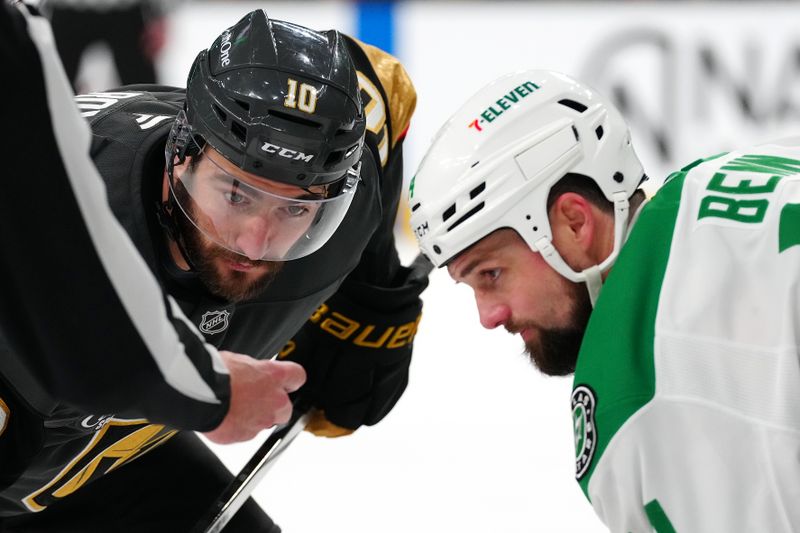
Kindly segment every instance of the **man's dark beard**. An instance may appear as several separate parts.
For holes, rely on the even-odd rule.
[[[561,328],[539,329],[539,339],[526,344],[526,351],[534,365],[543,373],[550,376],[564,376],[574,373],[580,348],[592,308],[587,289],[584,284],[576,284],[569,282],[571,299],[573,306],[571,314],[572,320],[569,326]],[[514,329],[518,331],[525,329],[525,325],[513,325]]]
[[[183,251],[187,256],[188,261],[202,282],[212,294],[234,303],[252,298],[262,293],[275,278],[283,266],[283,262],[265,261],[252,261],[241,255],[204,240],[202,233],[177,205],[173,210],[172,217],[174,217]],[[267,272],[254,281],[248,281],[247,272],[231,271],[229,276],[223,278],[217,271],[213,263],[216,258],[228,259],[232,261],[257,267],[268,266]],[[180,198],[181,205],[191,212],[194,208],[194,202],[178,179],[174,190]]]

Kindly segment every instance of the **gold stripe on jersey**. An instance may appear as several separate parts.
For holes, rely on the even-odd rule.
[[[10,410],[4,400],[0,397],[0,435],[1,437],[7,427],[10,416]]]
[[[335,438],[352,434],[355,430],[336,425],[325,417],[324,411],[315,410],[311,413],[311,417],[305,428],[305,430],[319,437]]]
[[[407,128],[416,106],[417,95],[409,76],[397,58],[380,49],[362,42],[357,39],[352,38],[364,52],[372,66],[389,100],[390,120],[393,135],[391,147],[393,147]]]
[[[156,424],[151,424],[145,420],[124,420],[112,419],[93,435],[90,441],[79,454],[48,483],[23,499],[23,503],[32,511],[37,512],[44,510],[47,506],[73,493],[90,481],[99,477],[138,457],[165,442],[177,433],[177,430]],[[143,426],[138,428],[126,427],[134,425]]]

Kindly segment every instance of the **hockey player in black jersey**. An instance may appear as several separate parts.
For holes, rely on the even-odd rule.
[[[185,317],[174,299],[167,295],[111,211],[103,182],[89,155],[90,127],[80,114],[56,51],[48,21],[20,1],[13,6],[0,2],[0,64],[27,81],[23,106],[17,92],[8,85],[0,86],[0,116],[23,129],[35,128],[35,134],[11,135],[0,148],[5,175],[30,176],[32,180],[6,180],[0,198],[0,249],[7,251],[0,256],[0,380],[16,389],[35,412],[48,413],[57,402],[88,412],[124,412],[177,428],[203,430],[218,426],[214,432],[228,440],[243,440],[290,416],[291,403],[287,393],[302,385],[306,374],[296,362],[265,360],[218,350],[202,340],[202,335]],[[6,433],[11,395],[0,399],[0,434]],[[273,409],[266,409],[256,400],[270,395]],[[54,270],[54,258],[80,257],[81,261],[58,261]],[[114,353],[114,365],[107,365],[108,353]],[[19,438],[5,434],[4,444]],[[35,191],[36,202],[23,201]],[[9,432],[26,427],[13,423]],[[21,413],[15,408],[15,421]]]
[[[78,104],[93,128],[91,154],[106,184],[110,206],[154,274],[209,343],[222,350],[301,362],[309,379],[299,392],[319,409],[309,429],[333,437],[382,420],[406,387],[413,340],[421,307],[419,296],[427,281],[400,265],[391,233],[402,184],[402,142],[415,102],[415,93],[401,65],[393,57],[334,31],[317,32],[253,12],[225,31],[194,61],[185,90],[155,86],[128,86],[115,91],[78,97]],[[8,453],[0,464],[0,531],[183,531],[189,528],[225,486],[231,475],[196,437],[124,412],[91,413],[69,404],[35,401],[13,377],[2,375],[0,396],[10,408],[6,432],[0,435],[0,453]],[[252,501],[228,524],[231,531],[279,531]],[[227,434],[208,430],[214,440],[229,441]],[[115,366],[114,353],[108,353],[107,365]]]

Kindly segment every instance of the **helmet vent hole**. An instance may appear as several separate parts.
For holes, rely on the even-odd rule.
[[[221,109],[218,105],[214,104],[212,107],[221,122],[225,123],[227,120],[227,113]]]
[[[280,111],[274,110],[269,110],[268,113],[270,117],[274,117],[280,120],[288,122],[293,124],[307,127],[316,129],[320,129],[321,125],[314,121],[300,117],[297,117]]]
[[[343,158],[344,152],[340,150],[338,151],[334,151],[329,154],[324,164],[325,167],[339,163]]]
[[[573,132],[575,138],[579,143],[580,139],[580,136],[576,127],[573,125],[571,128]]]
[[[526,220],[530,220],[531,218],[531,216],[530,215],[526,215]]]
[[[447,228],[447,232],[452,230],[478,212],[485,206],[485,202],[481,202],[458,219],[452,225]]]
[[[445,222],[455,214],[456,210],[456,206],[457,205],[453,204],[445,210],[442,215],[443,222]]]
[[[248,111],[250,110],[250,104],[247,102],[241,100],[235,99],[237,100],[234,100],[236,104],[238,104],[243,110]]]
[[[602,139],[604,132],[602,125],[599,125],[595,130],[596,135],[598,140]]]
[[[245,128],[240,124],[236,122],[231,122],[231,131],[236,138],[240,141],[240,143],[244,145],[246,142],[247,133]]]
[[[533,228],[532,228],[534,232],[537,232],[538,230],[538,226],[533,226]]]
[[[480,161],[476,161],[469,167],[472,168],[473,168],[478,165]]]
[[[356,144],[347,149],[345,153],[344,158],[348,158],[359,148],[359,144]]]
[[[484,191],[486,187],[486,184],[484,181],[472,190],[470,192],[470,199],[474,199],[476,197]]]
[[[421,205],[422,204],[418,203],[411,207],[412,212],[415,212]]]
[[[569,99],[561,99],[558,103],[565,106],[582,113],[587,110],[587,106],[576,101]]]
[[[613,180],[618,183],[622,183],[624,180],[624,176],[623,174],[619,172],[615,172],[613,176]]]

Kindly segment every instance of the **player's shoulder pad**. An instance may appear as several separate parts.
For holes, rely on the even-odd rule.
[[[83,117],[87,119],[93,125],[123,109],[136,120],[141,129],[145,130],[153,127],[165,121],[171,121],[181,108],[185,97],[182,90],[165,86],[153,85],[129,85],[112,90],[76,95],[75,101]]]
[[[410,121],[416,106],[417,94],[412,82],[404,67],[396,57],[374,46],[362,42],[355,38],[348,36],[359,49],[363,52],[372,68],[388,100],[389,116],[392,134],[392,147],[404,136],[409,126]]]

